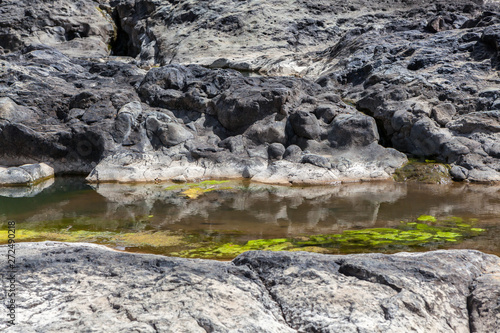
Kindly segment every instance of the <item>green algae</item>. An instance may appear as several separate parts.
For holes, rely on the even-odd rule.
[[[412,221],[403,221],[391,228],[370,228],[354,230],[346,230],[340,233],[307,235],[285,238],[240,240],[246,236],[239,230],[206,230],[194,232],[179,231],[175,232],[157,230],[151,225],[152,215],[145,215],[133,221],[115,220],[104,221],[88,218],[65,218],[38,224],[20,223],[16,232],[16,240],[20,242],[27,241],[43,241],[47,240],[69,242],[87,242],[107,245],[115,248],[184,257],[197,258],[231,259],[244,252],[254,250],[279,251],[305,251],[323,253],[392,252],[390,251],[433,249],[459,243],[464,240],[482,234],[486,230],[475,226],[477,219],[465,219],[458,217],[437,217],[429,215],[422,215]],[[1,222],[0,240],[8,240],[7,229]]]
[[[82,242],[97,243],[109,245],[116,245],[130,247],[140,247],[144,246],[153,247],[168,247],[186,245],[186,241],[184,240],[184,236],[162,231],[154,232],[149,231],[122,233],[109,231],[65,230],[38,230],[16,229],[16,241],[23,241],[27,242],[48,240],[66,242]],[[0,230],[0,239],[7,239],[7,230]]]
[[[229,182],[231,181],[225,180],[207,180],[197,183],[192,183],[176,184],[166,187],[165,190],[180,190],[190,188],[205,188],[208,186],[212,186],[224,184]]]
[[[242,245],[233,243],[226,243],[188,250],[172,253],[171,255],[185,257],[216,258],[233,258],[242,253],[248,251],[256,250],[277,251],[284,251],[293,248],[293,245],[289,239],[283,238],[279,238],[277,239],[263,239],[251,240]]]
[[[171,255],[186,257],[230,259],[246,251],[255,250],[280,251],[305,251],[325,253],[350,253],[372,251],[388,251],[392,250],[425,248],[427,246],[438,246],[450,243],[456,243],[468,238],[476,236],[485,231],[484,229],[471,227],[475,222],[463,223],[461,218],[446,218],[441,221],[431,215],[423,215],[416,219],[420,222],[402,222],[399,226],[392,228],[372,228],[357,230],[347,230],[337,234],[312,235],[295,238],[262,239],[250,240],[243,244],[232,242],[211,244],[200,247],[193,245],[193,249],[172,253]]]
[[[449,173],[449,165],[436,163],[436,161],[427,159],[423,162],[412,159],[406,164],[394,172],[394,179],[399,182],[405,182],[410,181],[431,184],[446,184],[451,182],[451,177]]]
[[[204,194],[212,191],[216,191],[231,190],[235,188],[231,186],[220,186],[229,182],[228,180],[207,180],[198,183],[194,183],[176,184],[166,187],[165,190],[170,191],[178,191],[180,195],[190,199],[195,199]]]
[[[180,253],[172,253],[172,255],[176,255],[184,257],[222,258],[233,258],[242,253],[248,251],[255,250],[278,251],[283,251],[292,248],[293,244],[287,239],[258,239],[249,241],[246,244],[242,245],[231,243],[227,243],[216,246],[201,248],[179,252]]]
[[[435,217],[430,215],[422,215],[417,218],[417,221],[430,222],[435,222],[437,221]]]

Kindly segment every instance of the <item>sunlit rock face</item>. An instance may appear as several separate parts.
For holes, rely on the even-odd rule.
[[[74,4],[60,0],[56,3],[3,1],[0,14],[1,34],[0,157],[8,166],[45,161],[58,171],[87,173],[91,182],[115,181],[128,182],[173,179],[229,178],[246,177],[262,182],[308,184],[389,178],[406,160],[404,154],[448,164],[454,181],[500,181],[498,62],[498,1],[352,1],[348,4],[321,0],[234,1],[86,0]]]
[[[14,332],[41,331],[83,331],[91,329],[109,332],[144,331],[178,332],[182,329],[196,331],[200,329],[222,332],[232,330],[268,332],[294,332],[298,331],[339,332],[370,330],[389,332],[413,331],[454,332],[475,332],[494,331],[498,326],[498,308],[496,302],[499,296],[500,259],[495,256],[468,250],[388,255],[370,254],[341,256],[316,254],[256,251],[244,253],[231,262],[185,259],[116,252],[97,245],[53,243],[25,243],[18,247],[17,259],[24,264],[19,266],[15,277],[21,287],[18,292],[16,306],[18,315],[16,325],[8,329]],[[7,307],[0,307],[0,314],[6,316]]]

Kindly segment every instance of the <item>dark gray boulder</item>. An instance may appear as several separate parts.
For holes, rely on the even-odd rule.
[[[268,155],[270,159],[274,160],[278,160],[282,159],[284,154],[286,150],[284,146],[282,144],[278,143],[273,143],[268,146]]]
[[[288,146],[285,151],[283,157],[285,159],[292,162],[297,162],[301,161],[302,155],[302,150],[299,146],[295,145],[291,144],[293,145]]]
[[[187,66],[171,65],[152,69],[146,73],[135,65],[119,62],[96,63],[92,61],[74,60],[47,46],[33,46],[7,55],[2,59],[11,65],[2,78],[7,87],[3,92],[0,126],[0,154],[8,165],[43,160],[52,165],[56,172],[89,172],[95,169],[89,177],[90,181],[148,181],[173,179],[177,177],[194,180],[204,177],[250,177],[259,174],[262,182],[276,173],[282,174],[285,183],[289,177],[280,172],[281,168],[275,165],[266,178],[261,175],[274,161],[282,158],[287,147],[296,143],[316,154],[334,155],[336,146],[326,140],[326,134],[333,125],[317,119],[315,112],[319,106],[337,111],[335,117],[342,115],[342,110],[355,117],[358,112],[330,94],[325,94],[320,86],[306,79],[278,77],[260,77],[248,78],[233,70],[213,70],[194,65]],[[360,126],[356,133],[336,131],[349,138],[349,150],[366,145],[366,139],[374,136],[374,129],[368,126]],[[394,171],[381,164],[380,159],[369,162],[381,171],[378,178],[388,178]],[[335,175],[331,174],[325,179],[351,177],[345,167]],[[319,182],[321,178],[304,173],[299,173],[305,182],[309,179]],[[44,96],[36,93],[40,86],[51,87]],[[314,163],[315,167],[330,169],[329,163]],[[404,164],[404,158],[398,156],[393,165]],[[364,176],[369,177],[373,170],[366,170]],[[394,159],[393,155],[387,151],[387,158]],[[298,165],[301,157],[293,159]]]
[[[319,167],[328,168],[326,169],[331,168],[331,164],[328,158],[322,156],[311,154],[307,154],[302,157],[301,163],[308,163]]]
[[[497,35],[498,15],[489,3],[473,4],[444,2],[434,4],[422,4],[422,8],[409,8],[401,13],[401,17],[376,27],[375,19],[361,29],[352,29],[334,46],[324,52],[323,64],[330,67],[331,74],[325,74],[324,67],[311,63],[309,73],[315,73],[315,68],[321,69],[323,77],[317,82],[343,90],[345,98],[356,102],[357,108],[376,120],[381,141],[385,145],[417,157],[438,160],[442,162],[461,166],[474,172],[465,174],[467,179],[473,181],[499,181],[500,162],[495,156],[494,142],[499,140],[497,126],[498,92],[488,75],[498,72]],[[420,24],[425,17],[427,25]]]
[[[319,140],[321,132],[321,128],[315,115],[311,113],[307,112],[302,112],[300,111],[295,113],[290,116],[289,120],[294,131],[296,135],[308,139]]]
[[[336,117],[331,124],[329,131],[328,139],[334,147],[366,146],[374,142],[378,142],[379,138],[378,130],[374,119],[362,114],[343,114]]]

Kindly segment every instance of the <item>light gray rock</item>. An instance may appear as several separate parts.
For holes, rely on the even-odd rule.
[[[0,100],[0,120],[6,120],[16,122],[14,121],[19,121],[19,122],[38,118],[38,115],[32,110],[28,108],[21,106],[14,102],[11,98],[7,97],[2,97]]]
[[[370,254],[344,256],[278,252],[246,252],[231,262],[172,258],[153,255],[116,252],[97,245],[44,242],[40,243],[21,243],[16,245],[17,272],[16,277],[16,325],[9,328],[9,332],[99,331],[104,332],[298,332],[346,332],[369,331],[399,332],[403,331],[434,332],[477,332],[498,327],[497,304],[500,261],[498,257],[468,250],[440,251],[426,253]],[[8,280],[2,279],[2,293],[6,293]],[[6,317],[8,309],[2,303],[0,315]],[[1,246],[0,250],[7,251],[6,246]],[[2,321],[2,330],[7,325]]]
[[[432,110],[431,116],[436,122],[442,126],[445,126],[448,122],[452,120],[452,118],[456,113],[455,107],[450,103],[444,103],[446,104],[441,104],[434,107]]]
[[[8,168],[0,168],[0,184],[4,185],[27,185],[33,181],[33,179],[27,171],[17,167],[12,167]]]
[[[492,271],[486,271],[486,273],[476,279],[471,287],[471,294],[468,298],[468,308],[470,312],[470,320],[471,332],[493,332],[500,327],[500,309],[498,305],[498,301],[500,298],[500,283],[499,274],[494,270]]]
[[[0,186],[18,186],[31,185],[46,179],[54,177],[54,172],[53,168],[44,163],[40,163],[38,164],[28,164],[22,165],[18,167],[0,167]]]
[[[472,251],[439,251],[427,253],[403,253],[392,255],[375,254],[344,256],[329,256],[301,253],[246,252],[234,260],[235,265],[245,265],[251,268],[259,275],[273,297],[279,304],[286,322],[297,331],[318,332],[371,332],[375,331],[392,332],[412,331],[421,332],[471,332],[479,332],[498,323],[496,306],[490,301],[499,295],[494,291],[491,298],[485,299],[488,289],[493,290],[497,287],[500,271],[499,258]],[[469,303],[475,305],[476,314],[470,312]],[[477,291],[471,294],[469,288],[474,285]]]
[[[228,332],[233,331],[294,332],[282,319],[278,307],[271,298],[257,276],[249,268],[235,266],[224,262],[179,259],[150,255],[137,255],[112,251],[97,245],[53,243],[21,243],[16,246],[18,269],[16,275],[18,290],[16,295],[17,305],[16,325],[8,330],[14,332],[81,332],[91,330],[101,332],[203,332],[207,331]],[[0,315],[7,316],[6,309],[3,304],[0,308]],[[6,326],[5,322],[1,323],[3,330]],[[5,291],[7,281],[3,279]]]

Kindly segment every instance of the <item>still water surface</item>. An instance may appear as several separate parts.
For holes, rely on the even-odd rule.
[[[0,223],[5,230],[7,220],[16,220],[19,231],[19,240],[65,240],[76,232],[83,232],[84,237],[79,240],[106,244],[121,250],[169,254],[195,246],[207,245],[211,242],[244,244],[247,240],[300,237],[314,235],[341,233],[346,230],[360,230],[366,228],[391,228],[400,226],[402,221],[407,222],[416,221],[420,215],[430,215],[440,219],[452,217],[474,222],[474,227],[485,229],[481,234],[464,240],[415,248],[356,249],[350,252],[417,250],[429,250],[439,248],[469,248],[500,255],[500,185],[480,185],[464,184],[442,185],[407,184],[387,182],[379,183],[360,183],[315,187],[291,187],[273,186],[244,182],[230,182],[194,199],[188,198],[177,190],[168,190],[170,184],[140,184],[136,185],[104,184],[90,187],[82,178],[58,178],[29,190],[10,188],[0,188]],[[176,235],[176,239],[158,238],[152,245],[142,238],[131,243],[108,236],[126,234],[129,240],[133,238],[133,234],[151,235],[159,232],[163,235]],[[334,253],[347,252],[341,249],[328,251]],[[107,233],[105,238],[100,236],[100,232]],[[91,232],[90,238],[85,232]]]

